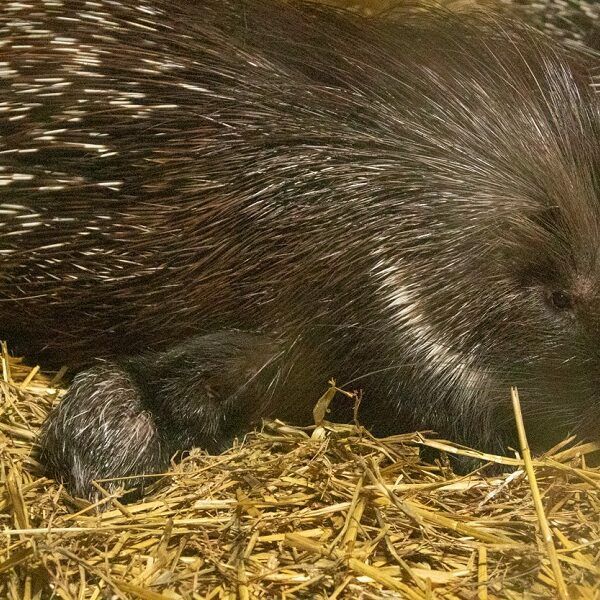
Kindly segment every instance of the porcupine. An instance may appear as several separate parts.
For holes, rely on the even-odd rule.
[[[561,46],[510,17],[481,13],[457,15],[437,7],[374,20],[316,5],[265,0],[207,0],[203,2],[32,0],[0,7],[3,129],[0,141],[1,329],[16,350],[39,360],[85,366],[45,426],[41,442],[43,463],[76,494],[93,497],[92,478],[122,478],[163,470],[173,452],[197,445],[216,452],[263,417],[274,416],[300,424],[310,421],[312,406],[329,379],[365,390],[359,418],[377,434],[426,428],[483,450],[503,451],[514,442],[508,388],[518,385],[533,447],[544,448],[570,431],[597,440],[599,419],[597,342],[600,323],[599,105],[588,81],[596,58]]]

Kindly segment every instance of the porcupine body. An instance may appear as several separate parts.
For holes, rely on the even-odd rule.
[[[19,352],[46,361],[84,365],[96,357],[104,361],[81,372],[44,429],[41,459],[78,494],[93,495],[90,479],[133,475],[163,470],[171,453],[197,444],[215,451],[266,415],[308,423],[314,402],[330,378],[365,391],[360,420],[379,434],[425,428],[487,450],[502,451],[513,442],[508,387],[519,385],[533,445],[542,449],[573,430],[586,438],[598,438],[600,298],[599,105],[588,81],[597,59],[565,48],[513,20],[483,13],[456,16],[441,9],[406,12],[405,18],[371,19],[308,4],[283,4],[269,0],[98,2],[34,0],[0,6],[2,40],[0,170],[0,327]]]

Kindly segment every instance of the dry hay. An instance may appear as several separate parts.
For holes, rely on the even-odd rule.
[[[489,598],[600,598],[600,469],[586,466],[586,457],[594,447],[565,444],[533,463],[540,493],[536,494],[522,467],[500,476],[486,476],[485,468],[467,477],[457,477],[446,464],[426,465],[419,461],[419,445],[444,446],[448,452],[469,452],[446,442],[428,441],[418,433],[377,440],[355,425],[329,425],[300,430],[274,421],[227,453],[215,458],[194,450],[151,488],[143,501],[123,506],[114,495],[102,499],[103,510],[70,497],[58,483],[41,477],[32,452],[39,426],[61,392],[53,387],[57,382],[8,357],[4,348],[0,428],[0,523],[3,531],[0,558],[0,597],[14,600],[56,598],[73,599],[328,598],[484,599]],[[492,462],[523,464],[513,458],[487,457]]]

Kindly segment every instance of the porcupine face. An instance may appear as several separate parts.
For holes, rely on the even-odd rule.
[[[453,246],[435,245],[435,257],[418,256],[408,267],[408,274],[387,276],[390,304],[403,347],[400,362],[417,366],[411,372],[416,385],[410,395],[425,404],[420,425],[439,422],[453,429],[447,420],[460,413],[473,428],[483,427],[483,437],[491,443],[497,431],[511,421],[508,388],[513,384],[519,388],[533,444],[543,448],[572,431],[591,439],[598,439],[600,399],[597,392],[600,382],[598,343],[600,328],[600,267],[597,254],[600,247],[599,215],[592,177],[586,184],[561,190],[554,181],[545,196],[516,215],[500,215],[497,222],[474,223],[475,228],[483,227],[471,240],[464,239],[464,252]],[[458,439],[465,431],[454,432]]]

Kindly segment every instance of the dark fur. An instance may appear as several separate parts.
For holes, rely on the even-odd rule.
[[[592,48],[600,51],[600,4],[595,0],[499,0],[510,13],[517,15],[564,43],[586,49]]]
[[[361,420],[381,433],[426,428],[483,449],[504,451],[513,441],[508,386],[519,385],[532,443],[541,448],[572,431],[597,439],[599,418],[600,246],[600,110],[588,79],[598,60],[564,50],[536,32],[507,19],[483,15],[455,16],[438,9],[377,21],[323,8],[248,0],[146,1],[144,11],[132,0],[86,8],[82,0],[65,0],[62,6],[19,9],[9,1],[0,7],[0,28],[8,64],[1,88],[3,131],[0,140],[1,224],[0,323],[3,332],[20,351],[44,361],[83,364],[97,356],[108,361],[80,374],[47,425],[42,441],[44,461],[79,494],[93,494],[89,480],[163,470],[172,451],[198,444],[215,449],[265,415],[306,422],[329,377],[366,391]]]

